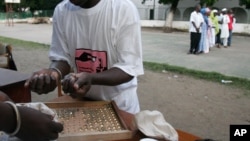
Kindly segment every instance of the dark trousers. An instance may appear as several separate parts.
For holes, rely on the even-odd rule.
[[[199,44],[201,36],[201,33],[191,32],[190,35],[190,39],[191,43],[190,44],[190,48],[189,53],[197,53],[199,48]]]
[[[230,46],[231,46],[232,36],[232,30],[229,30],[229,34],[228,41],[227,45]]]
[[[220,36],[221,34],[221,29],[219,29],[219,31],[216,36],[216,42],[215,43],[219,45],[221,45],[222,44]]]

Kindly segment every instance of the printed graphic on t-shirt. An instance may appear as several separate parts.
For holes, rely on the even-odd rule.
[[[77,49],[75,53],[76,56],[75,59],[77,70],[79,72],[83,72],[96,73],[101,72],[107,70],[107,52],[105,51],[98,51],[86,49]]]

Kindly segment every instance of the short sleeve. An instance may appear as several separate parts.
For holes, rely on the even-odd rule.
[[[70,63],[71,65],[69,50],[67,46],[65,37],[63,27],[63,13],[61,9],[60,5],[56,7],[53,17],[53,25],[52,36],[52,40],[50,49],[49,53],[49,57],[51,61],[56,60],[58,61],[59,60],[67,61],[69,65]]]
[[[136,9],[134,7],[130,9],[126,9],[124,12],[124,15],[122,20],[120,20],[119,32],[118,33],[116,43],[115,42],[117,49],[118,62],[113,65],[113,67],[117,67],[121,69],[130,75],[134,76],[141,75],[144,73],[143,68],[142,51],[141,36],[141,32],[140,19]]]

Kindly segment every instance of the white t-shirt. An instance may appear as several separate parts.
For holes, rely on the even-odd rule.
[[[53,30],[51,48],[49,54],[50,60],[66,60],[76,72],[83,72],[98,73],[114,67],[119,68],[128,74],[135,77],[131,81],[117,86],[109,86],[93,85],[86,96],[98,100],[114,100],[120,109],[124,110],[131,113],[136,113],[140,111],[137,93],[137,76],[143,74],[142,53],[140,20],[137,9],[130,0],[102,0],[94,7],[86,9],[73,5],[69,0],[65,0],[56,7],[53,17]]]
[[[204,22],[204,19],[201,13],[199,12],[193,11],[190,16],[190,25],[189,32],[195,32],[196,34],[196,29],[193,25],[192,23],[193,21],[198,28],[201,24],[202,23]],[[201,27],[199,31],[201,33],[202,32]]]

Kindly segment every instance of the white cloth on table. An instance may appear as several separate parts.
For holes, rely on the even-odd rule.
[[[163,115],[162,113],[158,111],[153,111],[145,110],[140,112],[135,115],[136,122],[139,130],[147,136],[152,138],[159,139],[163,139],[171,141],[178,141],[178,134],[176,130],[165,120]]]

